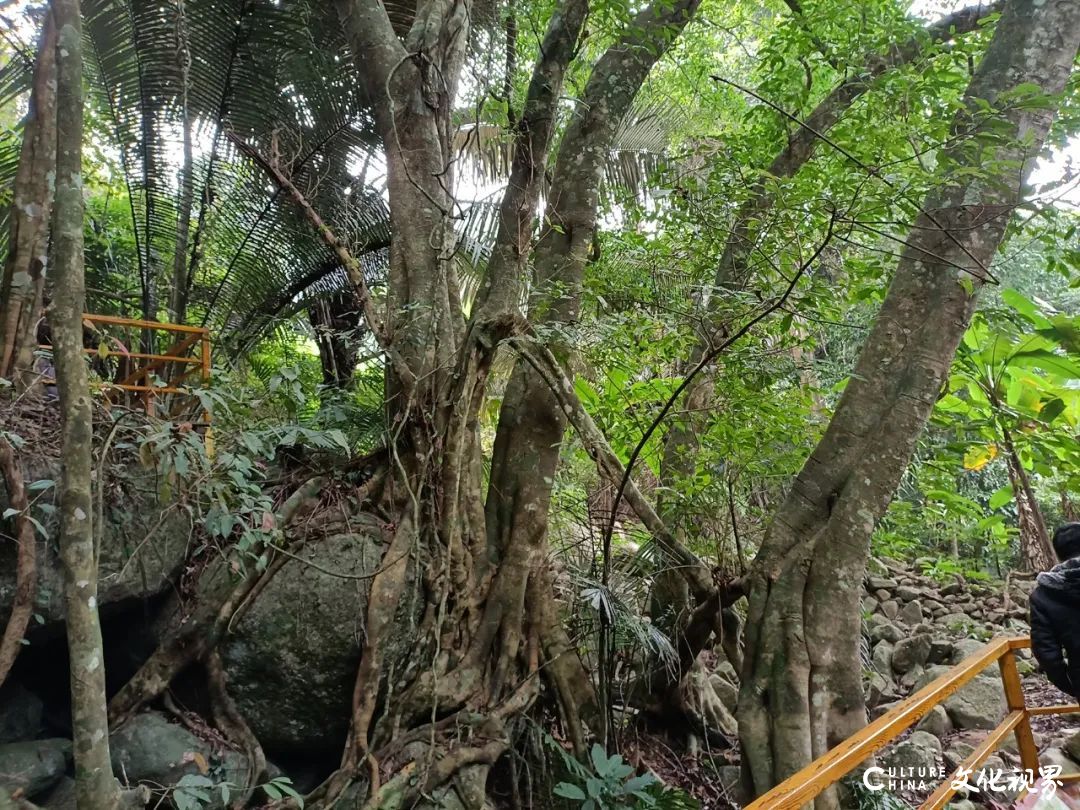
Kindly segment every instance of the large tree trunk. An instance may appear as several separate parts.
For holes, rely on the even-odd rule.
[[[522,383],[527,367],[518,366],[500,420],[488,502],[485,509],[477,422],[490,365],[502,340],[531,329],[520,313],[540,184],[554,132],[564,75],[577,46],[587,12],[586,0],[566,0],[553,14],[516,128],[515,153],[487,278],[466,323],[454,270],[451,109],[470,15],[467,0],[431,0],[419,6],[410,29],[399,38],[382,4],[371,0],[340,0],[338,4],[374,109],[387,157],[392,234],[387,322],[365,313],[365,320],[389,355],[387,389],[391,458],[382,508],[395,516],[384,566],[372,581],[362,658],[357,677],[350,741],[341,768],[318,795],[328,801],[362,773],[377,799],[426,796],[437,802],[449,790],[467,807],[482,806],[488,768],[508,748],[510,721],[535,699],[540,674],[551,684],[573,734],[580,739],[577,717],[591,690],[556,619],[546,556],[546,510],[565,419],[541,380]],[[616,129],[648,72],[685,25],[698,2],[689,0],[641,11],[595,68],[561,144],[554,171],[548,219],[537,255],[537,302],[544,302],[544,319],[562,323],[575,317],[581,275],[592,240],[601,170]],[[398,627],[399,606],[418,604],[407,660],[395,660],[388,642]],[[393,700],[380,707],[380,683],[392,690]],[[410,762],[422,767],[423,777],[412,776]]]
[[[0,282],[0,377],[14,381],[17,391],[25,390],[34,378],[33,358],[36,347],[36,325],[41,316],[45,272],[53,201],[56,158],[56,29],[52,10],[47,10],[37,57],[28,111],[25,121],[18,170],[14,181],[10,220],[9,250]]]
[[[875,81],[891,70],[922,57],[944,40],[976,30],[980,20],[992,10],[981,5],[955,11],[886,53],[866,56],[866,69],[844,80],[822,99],[807,118],[804,127],[795,129],[750,190],[750,194],[737,210],[714,276],[712,292],[705,303],[699,339],[683,370],[687,374],[708,358],[731,332],[730,292],[747,287],[753,280],[754,255],[774,200],[775,180],[793,177],[812,159],[820,145],[820,136],[837,124],[852,105],[873,87]],[[660,491],[678,491],[682,482],[694,476],[705,416],[715,403],[714,383],[718,373],[715,363],[707,363],[686,389],[682,411],[689,416],[673,418],[665,436]],[[660,572],[652,599],[652,613],[677,640],[690,616],[691,602],[684,580],[674,571]],[[741,637],[725,632],[721,640],[734,667],[741,669]],[[677,515],[663,502],[660,516],[679,534]],[[738,631],[735,614],[729,612],[728,624]]]
[[[78,810],[115,810],[120,799],[119,786],[112,774],[109,749],[102,639],[97,607],[97,563],[94,546],[92,492],[92,414],[82,338],[82,318],[84,305],[82,149],[82,29],[79,0],[56,0],[57,123],[54,300],[50,313],[62,423],[62,473],[60,489],[61,521],[60,550],[64,570],[66,619],[69,652],[76,790]]]
[[[976,133],[953,144],[939,156],[945,182],[926,201],[911,230],[885,300],[826,433],[800,473],[774,519],[752,570],[746,658],[739,700],[739,719],[745,771],[756,794],[766,791],[866,723],[858,657],[861,588],[870,535],[890,501],[949,370],[955,352],[1025,179],[1053,117],[1053,110],[1006,103],[999,120],[1010,122],[1010,132]],[[954,129],[958,134],[971,130],[980,102],[999,107],[1002,96],[1020,85],[1033,85],[1050,96],[1062,92],[1080,44],[1080,5],[1070,0],[1013,0],[1006,5],[989,48],[972,79]],[[982,166],[995,166],[995,176],[974,180],[953,171]],[[819,798],[818,807],[836,807],[832,793]]]

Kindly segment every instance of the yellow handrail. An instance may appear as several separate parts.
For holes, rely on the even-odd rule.
[[[1080,712],[1080,704],[1032,708],[1026,706],[1015,659],[1015,650],[1030,648],[1030,639],[1023,637],[995,639],[938,678],[892,708],[880,717],[747,806],[746,810],[796,810],[812,800],[898,737],[932,709],[972,680],[987,666],[996,661],[1000,668],[1009,714],[930,797],[921,806],[921,810],[940,810],[958,790],[951,785],[964,768],[968,774],[984,762],[1010,732],[1015,734],[1022,767],[1038,775],[1039,762],[1030,724],[1031,715]],[[1080,781],[1080,774],[1056,776],[1057,781]]]
[[[189,393],[179,385],[195,372],[199,373],[203,384],[209,382],[211,371],[211,357],[210,334],[207,328],[178,324],[87,313],[83,315],[84,322],[144,331],[155,331],[176,334],[177,338],[164,354],[158,354],[111,349],[106,346],[99,349],[89,348],[83,350],[88,355],[102,358],[117,357],[133,361],[147,361],[132,370],[119,382],[103,382],[105,388],[131,392],[141,396],[147,413],[152,410],[155,396],[165,394],[184,394]],[[150,384],[150,374],[171,367],[179,367],[175,376],[161,385]],[[203,419],[209,424],[209,414],[204,412]],[[51,349],[49,345],[43,343],[42,348]]]

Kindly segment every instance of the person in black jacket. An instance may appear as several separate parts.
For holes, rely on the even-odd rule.
[[[1053,537],[1054,551],[1061,562],[1052,569],[1037,576],[1037,584],[1030,597],[1030,620],[1032,651],[1041,668],[1053,685],[1073,698],[1080,698],[1080,523],[1070,523],[1057,528]]]

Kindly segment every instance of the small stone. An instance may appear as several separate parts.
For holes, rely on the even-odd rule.
[[[879,604],[875,598],[871,596],[866,596],[862,602],[862,607],[863,613],[868,615],[873,613],[877,609]]]
[[[926,664],[930,649],[930,637],[924,634],[921,634],[902,639],[895,644],[892,657],[892,667],[895,672],[902,674],[907,672],[917,665]]]
[[[876,671],[870,673],[865,687],[867,707],[873,708],[878,705],[886,696],[891,696],[892,688],[892,684],[882,675]]]
[[[917,600],[913,600],[905,604],[899,614],[899,619],[906,624],[911,625],[919,625],[923,620],[923,613],[921,603]]]
[[[942,706],[938,705],[932,708],[919,722],[916,726],[916,730],[928,732],[940,740],[952,732],[953,728],[952,724],[945,710]]]
[[[921,594],[920,590],[909,585],[901,585],[896,590],[896,594],[903,602],[909,602],[918,598]]]
[[[887,677],[892,673],[891,661],[893,650],[893,646],[890,642],[883,640],[874,646],[872,654],[872,664],[875,670],[882,675]]]
[[[944,609],[944,606],[940,602],[933,599],[924,599],[923,604],[924,608],[932,612],[938,610]]]
[[[885,617],[880,615],[874,615],[869,618],[867,622],[871,639],[875,642],[879,642],[884,640],[894,644],[903,638],[905,634],[900,628]]]
[[[868,587],[872,590],[890,590],[896,588],[898,584],[896,580],[891,578],[871,576],[867,580]]]
[[[936,766],[942,750],[941,742],[934,736],[926,731],[916,730],[907,738],[894,746],[882,758],[882,764],[887,769],[912,768],[916,774],[922,769],[923,773]]]
[[[968,632],[974,623],[970,616],[966,613],[962,612],[952,612],[942,616],[937,620],[938,624],[942,625],[951,630],[957,632]]]
[[[883,602],[891,600],[892,596],[891,592],[887,590],[883,589],[878,589],[874,591],[874,595],[878,600],[879,602]]]
[[[940,664],[948,662],[953,654],[954,648],[953,642],[945,638],[932,638],[930,650],[927,661],[931,664]]]
[[[880,604],[881,611],[888,619],[893,620],[897,618],[899,611],[899,605],[897,601],[893,600],[888,600]]]
[[[939,589],[939,591],[942,595],[949,596],[957,595],[962,593],[963,589],[962,585],[955,581],[946,584]]]

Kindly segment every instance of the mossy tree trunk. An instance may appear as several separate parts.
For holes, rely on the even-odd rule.
[[[771,523],[751,573],[747,649],[738,709],[745,773],[758,795],[801,768],[866,723],[858,655],[861,589],[871,533],[888,506],[936,400],[1008,222],[1055,112],[1044,103],[1018,103],[1034,89],[1055,99],[1062,92],[1080,46],[1080,5],[1070,0],[1012,0],[1006,4],[986,54],[974,74],[953,129],[960,137],[938,156],[943,182],[927,199],[911,229],[885,299],[828,428]],[[978,128],[980,104],[1001,110],[993,133]],[[838,806],[832,792],[818,799],[818,808]]]
[[[69,650],[76,791],[78,810],[115,810],[121,794],[111,768],[108,732],[102,640],[97,607],[97,568],[92,521],[92,409],[82,339],[82,318],[85,300],[83,244],[84,212],[82,173],[83,96],[82,27],[79,0],[53,0],[56,26],[57,108],[56,204],[53,228],[54,256],[53,285],[55,292],[50,314],[62,427],[60,502],[60,552],[64,572],[67,638]]]

